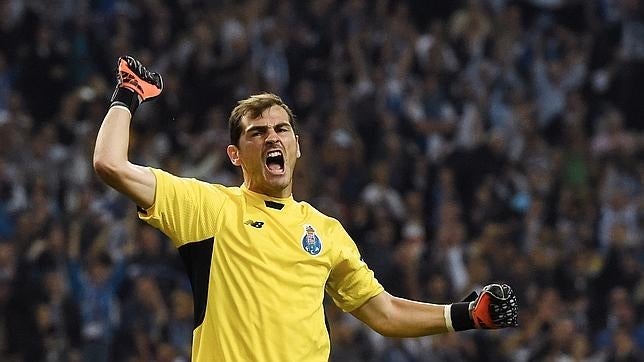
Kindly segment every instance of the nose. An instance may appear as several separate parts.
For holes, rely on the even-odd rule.
[[[266,139],[266,143],[276,143],[280,140],[279,139],[277,132],[274,129],[273,127],[269,127],[267,131]]]

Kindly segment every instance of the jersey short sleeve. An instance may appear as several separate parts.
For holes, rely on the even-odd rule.
[[[381,293],[384,289],[374,276],[374,274],[362,260],[358,250],[354,242],[339,222],[336,222],[332,235],[336,256],[326,286],[326,290],[333,300],[335,304],[345,312],[350,312],[359,307],[370,299]]]
[[[174,241],[176,248],[189,242],[198,241],[213,236],[217,229],[217,222],[221,210],[228,197],[221,186],[210,184],[191,178],[178,177],[162,170],[151,168],[156,178],[156,188],[154,204],[146,210],[139,210],[138,217],[152,226],[160,230]]]

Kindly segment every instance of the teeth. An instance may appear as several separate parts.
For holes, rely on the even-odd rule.
[[[279,151],[272,151],[267,154],[268,157],[276,157],[281,156],[281,152]]]

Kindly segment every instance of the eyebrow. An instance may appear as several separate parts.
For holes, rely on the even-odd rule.
[[[243,131],[247,133],[257,130],[265,131],[270,127],[267,125],[252,125],[250,126]],[[291,127],[292,128],[291,124],[288,122],[281,122],[271,127],[275,129],[285,126]]]

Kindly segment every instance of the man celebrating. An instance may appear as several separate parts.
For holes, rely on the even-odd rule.
[[[293,174],[300,150],[294,117],[289,107],[277,96],[270,94],[254,95],[238,103],[229,117],[230,143],[226,150],[232,164],[241,168],[244,182],[240,187],[228,187],[175,176],[164,171],[130,163],[127,157],[130,121],[139,104],[159,96],[163,88],[161,76],[148,70],[132,57],[126,56],[118,60],[117,86],[97,137],[94,155],[94,168],[102,180],[135,202],[139,209],[139,217],[168,235],[175,244],[187,268],[194,295],[194,323],[192,359],[196,361],[328,361],[330,344],[323,311],[324,291],[344,312],[349,312],[380,334],[392,337],[413,337],[478,328],[492,329],[517,326],[518,312],[516,297],[508,285],[492,284],[484,287],[480,295],[473,293],[467,301],[445,305],[416,302],[393,296],[386,292],[361,258],[355,244],[338,221],[321,213],[307,203],[295,201],[292,196]]]

